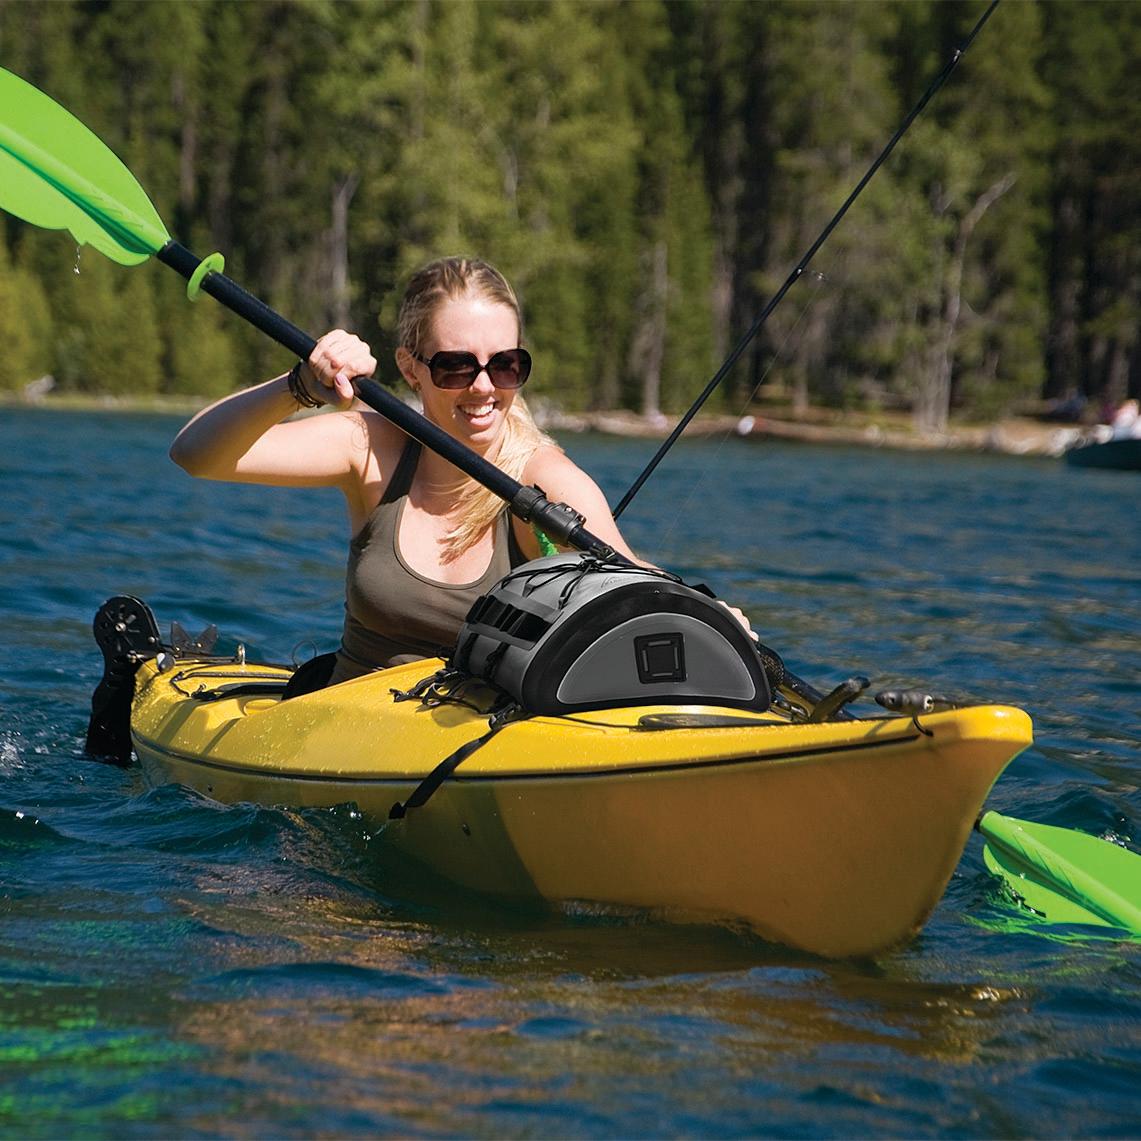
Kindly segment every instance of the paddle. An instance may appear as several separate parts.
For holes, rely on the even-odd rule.
[[[201,260],[172,239],[144,190],[114,153],[82,123],[39,90],[12,73],[0,68],[0,207],[34,225],[51,229],[68,229],[75,238],[123,265],[137,265],[153,255],[188,279],[187,295],[193,300],[203,290],[302,359],[309,356],[317,342],[222,273],[224,261],[218,253]],[[583,518],[569,506],[550,502],[537,487],[525,487],[469,449],[368,377],[353,380],[359,398],[408,434],[442,456],[508,503],[512,512],[563,544],[605,558],[625,560],[583,526]]]
[[[1122,928],[1141,936],[1141,857],[1117,845],[1082,832],[1014,819],[990,810],[981,817],[975,826],[985,837],[984,862],[991,872],[1000,877],[1026,906],[1052,923],[1077,923]]]

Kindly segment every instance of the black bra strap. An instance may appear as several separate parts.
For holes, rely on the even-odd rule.
[[[402,451],[384,494],[380,502],[384,504],[391,503],[407,495],[410,489],[422,448],[419,441],[409,438]]]
[[[513,569],[529,561],[529,556],[525,554],[519,544],[515,531],[513,518],[509,511],[504,511],[508,545],[509,568]]]

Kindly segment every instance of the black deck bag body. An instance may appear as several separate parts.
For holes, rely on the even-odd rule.
[[[663,572],[609,563],[584,554],[557,554],[530,562],[512,572],[473,605],[460,632],[451,666],[495,685],[532,713],[554,714],[646,704],[706,704],[764,711],[771,703],[769,683],[755,642],[725,607],[703,592]]]

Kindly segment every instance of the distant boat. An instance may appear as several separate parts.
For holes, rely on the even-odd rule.
[[[1064,453],[1067,462],[1075,466],[1097,468],[1141,471],[1141,438],[1122,438],[1105,441],[1094,441],[1075,444]]]

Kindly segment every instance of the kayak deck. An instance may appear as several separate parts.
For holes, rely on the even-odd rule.
[[[917,932],[946,887],[988,791],[1007,763],[1032,741],[1030,719],[1018,708],[982,706],[926,715],[794,724],[782,715],[693,706],[642,707],[512,721],[471,754],[422,806],[389,821],[392,804],[405,800],[443,758],[487,733],[488,717],[459,704],[430,705],[394,697],[439,668],[439,661],[414,662],[286,701],[257,689],[285,682],[290,670],[185,659],[164,673],[152,659],[138,669],[132,717],[132,741],[150,781],[183,783],[224,802],[250,801],[295,806],[324,806],[352,802],[391,845],[462,886],[506,896],[645,907],[677,918],[742,922],[767,938],[827,956],[874,955]]]

